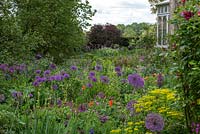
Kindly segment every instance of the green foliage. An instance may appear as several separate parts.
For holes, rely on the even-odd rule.
[[[17,59],[27,59],[35,53],[41,53],[44,55],[49,55],[54,58],[55,62],[62,62],[63,58],[73,53],[84,44],[85,40],[85,36],[82,28],[86,28],[89,24],[88,22],[94,14],[88,1],[84,3],[79,0],[77,1],[72,0],[68,1],[64,0],[59,1],[55,0],[47,1],[49,0],[42,0],[44,1],[36,0],[29,1],[21,0],[22,1],[16,0],[4,0],[1,5],[2,7],[0,10],[2,13],[0,16],[0,31],[1,29],[0,38],[1,58],[4,62],[7,58],[14,61]]]
[[[198,0],[190,0],[180,4],[183,4],[177,9],[177,13],[176,13],[172,22],[176,25],[177,25],[178,28],[172,38],[176,46],[176,48],[174,52],[176,57],[178,70],[176,70],[181,76],[180,83],[181,81],[182,87],[182,91],[184,94],[184,98],[183,98],[185,105],[184,105],[187,122],[186,122],[189,128],[191,122],[196,121],[200,121],[200,117],[199,108],[197,101],[199,98],[200,94],[199,90],[200,88],[200,84],[199,80],[200,76],[200,61],[199,63],[200,55],[200,25],[199,10],[198,5],[199,7],[200,1]]]

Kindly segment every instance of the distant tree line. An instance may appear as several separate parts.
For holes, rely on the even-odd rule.
[[[116,26],[111,24],[100,25],[96,25],[92,26],[89,32],[87,33],[88,41],[87,47],[90,49],[96,49],[104,47],[110,47],[114,48],[119,47],[128,47],[129,49],[138,48],[150,48],[154,46],[155,45],[156,37],[156,28],[154,24],[144,23],[133,23],[129,25],[120,24]]]

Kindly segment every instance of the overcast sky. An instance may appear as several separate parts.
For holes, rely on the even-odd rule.
[[[156,18],[155,15],[151,14],[150,7],[148,0],[89,0],[90,4],[93,8],[97,10],[97,12],[93,18],[91,19],[93,19],[91,23],[94,24],[106,24],[107,22],[113,24],[130,24],[134,22],[145,22],[154,23],[156,22]]]

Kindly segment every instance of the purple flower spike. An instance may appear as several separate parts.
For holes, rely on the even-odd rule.
[[[88,88],[92,88],[94,86],[90,83],[86,83],[88,84],[86,85]]]
[[[164,78],[162,74],[160,72],[157,77],[157,84],[159,88],[161,88],[164,82]]]
[[[40,74],[41,72],[41,70],[36,70],[35,72],[36,74]]]
[[[109,83],[109,78],[106,76],[101,76],[100,79],[102,83],[107,83],[105,84]]]
[[[78,69],[77,66],[71,66],[70,69],[74,71],[76,71]]]
[[[44,70],[44,76],[49,76],[51,72],[50,70],[46,70],[45,72]]]
[[[95,65],[95,70],[97,71],[101,71],[102,70],[102,66],[101,65],[97,65],[96,67]]]
[[[50,64],[49,68],[53,70],[57,69],[56,68],[56,65],[52,63],[53,64]]]
[[[105,123],[108,119],[108,116],[100,116],[100,118],[99,118],[101,122],[101,123]]]
[[[122,71],[120,66],[116,66],[118,67],[115,67],[115,72],[117,72],[117,73]]]
[[[62,75],[64,76],[63,77],[67,79],[70,78],[70,75],[66,73]]]
[[[89,134],[94,134],[94,129],[93,128],[89,130]]]
[[[79,104],[78,111],[80,112],[84,112],[88,109],[87,108],[85,104],[81,104],[80,106]]]
[[[136,74],[132,74],[128,75],[128,80],[129,84],[136,88],[143,88],[144,86],[144,80],[141,76],[140,78],[140,75]]]
[[[52,88],[53,90],[57,90],[58,89],[58,85],[53,85]]]
[[[89,74],[89,77],[94,77],[95,76],[95,72],[91,71]]]
[[[146,117],[145,124],[146,128],[153,132],[161,132],[159,131],[163,130],[164,126],[164,119],[159,114],[151,113],[152,114],[148,114]]]

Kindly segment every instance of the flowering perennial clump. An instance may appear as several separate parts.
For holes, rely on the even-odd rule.
[[[164,126],[164,121],[163,117],[158,114],[152,113],[150,115],[149,113],[146,117],[145,122],[145,127],[153,132],[158,132],[162,130],[163,130]]]
[[[128,75],[128,80],[129,84],[136,88],[143,88],[144,86],[144,80],[140,75],[136,74],[132,74]]]

